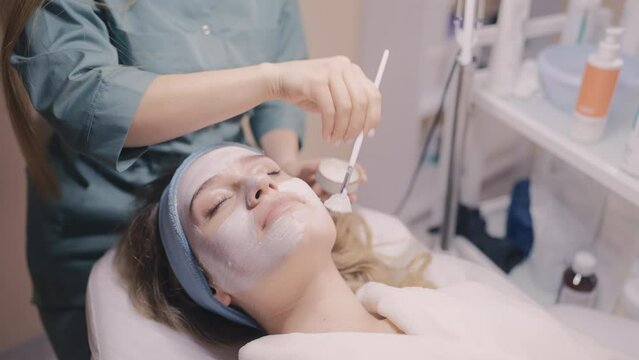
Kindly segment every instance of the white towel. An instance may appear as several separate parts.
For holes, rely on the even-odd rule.
[[[406,288],[400,289],[377,283],[370,283],[358,290],[358,297],[369,312],[378,314],[388,319],[407,335],[368,333],[339,333],[270,335],[253,341],[240,349],[239,360],[260,360],[369,359],[427,359],[431,360],[448,359],[523,359],[546,359],[579,360],[627,359],[622,355],[607,350],[564,326],[539,307],[475,282],[464,281],[434,290],[421,288]]]

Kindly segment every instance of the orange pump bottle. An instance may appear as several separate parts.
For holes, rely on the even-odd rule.
[[[610,105],[616,88],[618,78],[623,62],[619,55],[620,47],[619,38],[624,30],[620,28],[607,28],[605,39],[599,43],[598,50],[589,56],[583,76],[574,114],[574,119],[570,131],[570,136],[577,141],[591,143],[600,140],[603,135]]]

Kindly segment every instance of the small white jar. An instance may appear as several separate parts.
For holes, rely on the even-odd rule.
[[[318,183],[324,191],[330,194],[335,194],[340,192],[342,184],[348,168],[348,162],[335,158],[327,158],[320,161],[316,177]],[[347,192],[351,193],[357,190],[359,179],[359,172],[355,169],[352,174],[350,181],[347,187]]]

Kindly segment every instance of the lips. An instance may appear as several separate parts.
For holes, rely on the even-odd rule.
[[[267,229],[283,214],[289,210],[289,209],[302,203],[297,197],[290,194],[282,194],[281,196],[274,200],[269,204],[269,208],[264,219],[263,229]]]

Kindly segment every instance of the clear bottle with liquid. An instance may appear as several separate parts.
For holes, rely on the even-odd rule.
[[[595,307],[596,295],[597,277],[595,273],[596,259],[593,254],[585,251],[580,251],[574,257],[571,266],[565,270],[562,279],[562,283],[557,298],[557,303],[577,305],[588,307]]]

